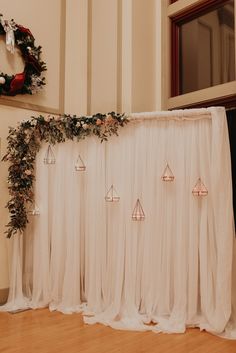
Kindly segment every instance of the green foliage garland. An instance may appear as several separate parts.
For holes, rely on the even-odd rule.
[[[5,73],[1,72],[0,75],[0,95],[10,96],[14,96],[18,94],[32,94],[36,93],[44,87],[45,83],[45,78],[41,77],[41,73],[46,70],[47,70],[45,62],[40,60],[42,46],[36,46],[34,37],[29,29],[15,23],[13,19],[9,21],[3,19],[2,14],[0,14],[0,35],[6,35],[6,31],[11,28],[14,34],[15,42],[20,51],[23,60],[25,65],[23,72],[13,75],[9,75]]]
[[[96,135],[101,141],[107,141],[108,137],[112,135],[118,135],[118,128],[127,124],[128,120],[123,114],[117,114],[113,112],[106,114],[99,113],[89,117],[85,116],[80,117],[68,115],[63,115],[56,117],[49,116],[45,117],[41,115],[37,117],[33,117],[29,120],[23,121],[15,128],[9,128],[7,152],[2,161],[9,161],[8,187],[10,198],[6,206],[10,214],[10,220],[8,224],[6,233],[8,238],[18,232],[23,232],[28,222],[27,213],[27,204],[33,203],[34,195],[33,191],[34,173],[34,164],[37,152],[39,151],[42,140],[51,144],[63,142],[67,139],[79,141],[87,136]]]

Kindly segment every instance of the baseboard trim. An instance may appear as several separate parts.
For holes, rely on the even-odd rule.
[[[4,289],[0,289],[0,305],[5,304],[7,301],[8,296],[9,292],[9,288],[2,288]]]

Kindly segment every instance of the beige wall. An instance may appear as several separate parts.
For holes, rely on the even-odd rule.
[[[156,40],[155,25],[156,18],[155,7],[155,0],[149,0],[147,5],[147,1],[139,0],[134,0],[133,3],[132,19],[133,27],[133,35],[132,46],[133,50],[132,81],[132,111],[153,111],[156,107],[156,100],[155,79],[156,71],[155,66],[156,57],[155,44]]]
[[[161,94],[160,65],[161,61],[160,44],[160,0],[154,0],[24,0],[18,1],[0,0],[0,8],[5,18],[14,18],[16,22],[30,28],[36,39],[36,43],[43,46],[43,59],[47,64],[48,69],[46,73],[47,85],[42,93],[32,96],[19,96],[8,99],[4,97],[0,98],[0,122],[1,156],[6,152],[6,139],[8,132],[8,126],[14,126],[17,122],[39,112],[52,113],[64,112],[75,114],[89,114],[97,112],[118,111],[126,112],[161,109]],[[9,286],[9,254],[11,241],[4,238],[4,227],[8,219],[8,213],[4,207],[8,198],[8,194],[6,181],[7,175],[7,163],[0,162],[0,169],[0,276],[0,290]],[[0,42],[1,54],[5,59],[0,68],[5,72],[13,70],[11,61],[4,53],[4,45]],[[22,64],[19,57],[14,57],[14,68],[17,72]]]
[[[66,47],[71,49],[66,52],[67,63],[74,56],[81,65],[73,66],[73,74],[70,67],[66,65],[66,70],[70,71],[70,79],[66,71],[66,101],[72,103],[73,110],[86,112],[90,114],[100,111],[109,111],[113,110],[125,112],[161,109],[161,33],[161,0],[83,0],[69,0],[67,4],[67,18],[72,24],[68,24],[73,30],[67,38]],[[79,88],[77,92],[71,92],[70,86]],[[78,77],[81,77],[83,84],[79,86]],[[76,25],[78,15],[82,20]],[[68,97],[70,93],[74,97],[73,101]],[[79,30],[80,36],[76,36]]]

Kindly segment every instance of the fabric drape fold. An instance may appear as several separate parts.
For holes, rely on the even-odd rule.
[[[49,306],[50,310],[58,310],[64,313],[83,312],[86,324],[101,323],[118,329],[149,330],[156,332],[185,332],[186,328],[194,326],[224,337],[236,339],[236,293],[234,276],[235,258],[233,251],[235,247],[233,219],[230,154],[225,112],[223,108],[130,114],[130,124],[120,130],[120,137],[112,136],[109,141],[102,144],[93,137],[80,142],[69,141],[52,147],[56,160],[55,165],[45,165],[43,161],[47,146],[43,145],[37,157],[36,164],[35,200],[40,210],[40,215],[30,217],[30,223],[24,235],[14,237],[14,248],[9,302],[1,310],[10,310],[23,307],[35,308]],[[141,203],[145,216],[144,220],[136,221],[131,218],[137,199]],[[200,177],[208,192],[206,196],[194,196],[192,191]],[[115,189],[120,201],[106,202],[105,197],[112,184]],[[82,158],[86,167],[86,171],[75,171],[75,164],[79,154]],[[162,177],[167,164],[175,177],[172,181],[164,181]]]

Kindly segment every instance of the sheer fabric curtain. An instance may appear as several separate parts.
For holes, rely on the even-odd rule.
[[[37,157],[35,190],[36,203],[40,210],[40,216],[31,216],[31,221],[24,235],[15,237],[9,302],[1,310],[10,310],[21,307],[39,308],[49,305],[50,310],[57,310],[67,313],[83,311],[85,322],[90,324],[98,322],[120,329],[151,330],[158,332],[184,332],[187,326],[197,326],[210,332],[232,338],[236,337],[231,295],[233,250],[234,246],[231,177],[228,135],[224,108],[212,108],[199,110],[133,114],[127,127],[121,129],[119,138],[111,137],[107,143],[101,143],[93,137],[79,143],[70,141],[53,147],[56,158],[56,165],[45,165],[43,161],[47,146],[43,146]],[[133,221],[131,216],[137,199],[141,202],[145,215],[145,221]],[[206,197],[193,196],[192,191],[199,177],[209,191]],[[120,197],[120,202],[106,202],[104,197],[112,184]],[[161,177],[168,162],[175,178],[173,182],[164,182]],[[74,166],[79,153],[87,167],[85,172],[76,172]]]

